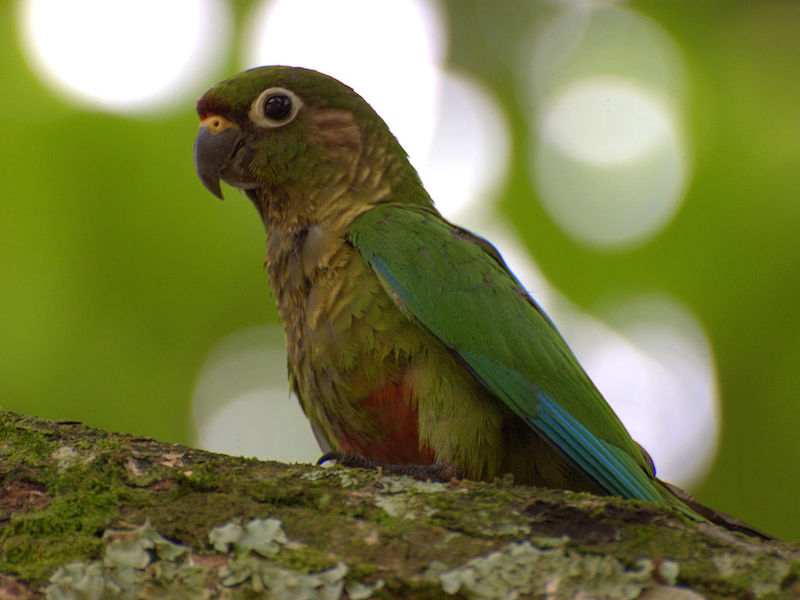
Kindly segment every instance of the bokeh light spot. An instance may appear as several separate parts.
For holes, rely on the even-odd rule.
[[[296,398],[289,394],[286,369],[286,357],[282,326],[272,325],[235,332],[216,344],[199,373],[192,402],[192,419],[196,445],[212,451],[292,462],[314,462],[320,455],[320,451],[307,420]]]
[[[462,219],[470,212],[479,212],[484,215],[493,208],[492,198],[507,169],[510,150],[509,136],[503,112],[494,99],[477,83],[465,77],[445,73],[442,79],[437,123],[431,147],[426,160],[417,165],[422,181],[438,208],[448,219]]]
[[[674,214],[683,198],[687,178],[686,150],[678,131],[666,112],[659,112],[658,105],[642,97],[635,99],[629,88],[622,86],[616,97],[623,99],[610,111],[616,114],[596,122],[592,119],[609,104],[608,96],[603,100],[601,88],[590,91],[592,84],[588,85],[554,106],[545,118],[543,133],[534,143],[530,172],[544,206],[556,222],[575,238],[594,244],[619,247],[642,241],[663,227]],[[618,117],[629,122],[623,126],[615,122]]]
[[[665,227],[683,200],[689,170],[688,153],[683,136],[681,105],[684,75],[674,42],[652,21],[627,8],[595,3],[583,3],[566,6],[536,31],[522,49],[522,67],[519,81],[531,130],[529,174],[546,210],[563,230],[581,242],[617,249],[644,241]]]
[[[591,1],[565,4],[544,22],[537,22],[529,37],[520,45],[520,66],[518,82],[522,101],[532,109],[528,115],[538,120],[538,110],[553,97],[579,81],[600,77],[616,78],[636,83],[638,87],[649,90],[655,96],[678,104],[683,99],[686,72],[675,42],[657,23],[627,6]]]
[[[280,64],[315,69],[339,79],[364,97],[387,123],[416,164],[420,164],[426,157],[434,130],[440,66],[445,38],[444,23],[434,3],[423,0],[395,0],[376,2],[372,0],[274,0],[258,4],[248,21],[250,25],[245,63],[249,66]]]
[[[20,4],[20,23],[25,52],[36,72],[60,92],[84,104],[115,111],[139,110],[182,101],[192,85],[205,78],[224,57],[231,30],[231,20],[227,4],[218,0],[118,0],[111,2],[104,0],[26,0]]]
[[[624,80],[598,78],[580,82],[568,89],[545,110],[542,119],[541,136],[556,149],[579,161],[599,165],[611,166],[617,163],[631,161],[647,153],[669,136],[674,127],[665,108],[645,90],[637,87]]]

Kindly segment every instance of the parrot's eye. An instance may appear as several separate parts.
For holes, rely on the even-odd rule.
[[[264,106],[264,113],[267,117],[277,121],[282,120],[290,113],[292,105],[289,97],[281,94],[270,95],[265,101]]]
[[[279,87],[273,87],[262,91],[252,104],[249,115],[251,120],[259,126],[271,128],[283,126],[294,119],[303,104],[299,97],[290,90]]]

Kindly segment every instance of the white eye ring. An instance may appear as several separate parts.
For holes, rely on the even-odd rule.
[[[261,92],[251,105],[249,113],[249,117],[252,122],[262,127],[273,128],[282,126],[293,120],[303,105],[302,100],[292,91],[282,87],[271,87]],[[267,112],[267,102],[274,98],[284,100],[283,104],[276,100],[270,109],[277,112],[271,117]],[[282,114],[281,109],[289,108],[286,113]]]

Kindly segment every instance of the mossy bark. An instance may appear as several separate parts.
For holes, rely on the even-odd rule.
[[[75,423],[56,422],[0,411],[0,598],[165,597],[250,598],[267,597],[434,598],[447,597],[490,598],[540,597],[555,598],[800,598],[800,548],[778,541],[764,541],[689,520],[678,513],[641,502],[530,487],[457,481],[445,484],[419,482],[368,471],[280,463],[226,456],[143,438],[100,431]]]

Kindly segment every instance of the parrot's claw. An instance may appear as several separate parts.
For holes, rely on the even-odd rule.
[[[336,461],[336,463],[342,466],[355,468],[374,469],[385,466],[374,460],[359,455],[335,451],[331,451],[322,455],[318,460],[316,464],[318,466],[330,461]]]
[[[359,455],[334,451],[323,454],[317,461],[318,466],[329,461],[336,461],[339,465],[352,468],[360,468],[374,470],[379,470],[385,474],[410,476],[415,479],[424,481],[429,480],[433,481],[448,482],[459,477],[457,472],[451,465],[441,462],[436,462],[429,465],[405,465],[387,464]]]

